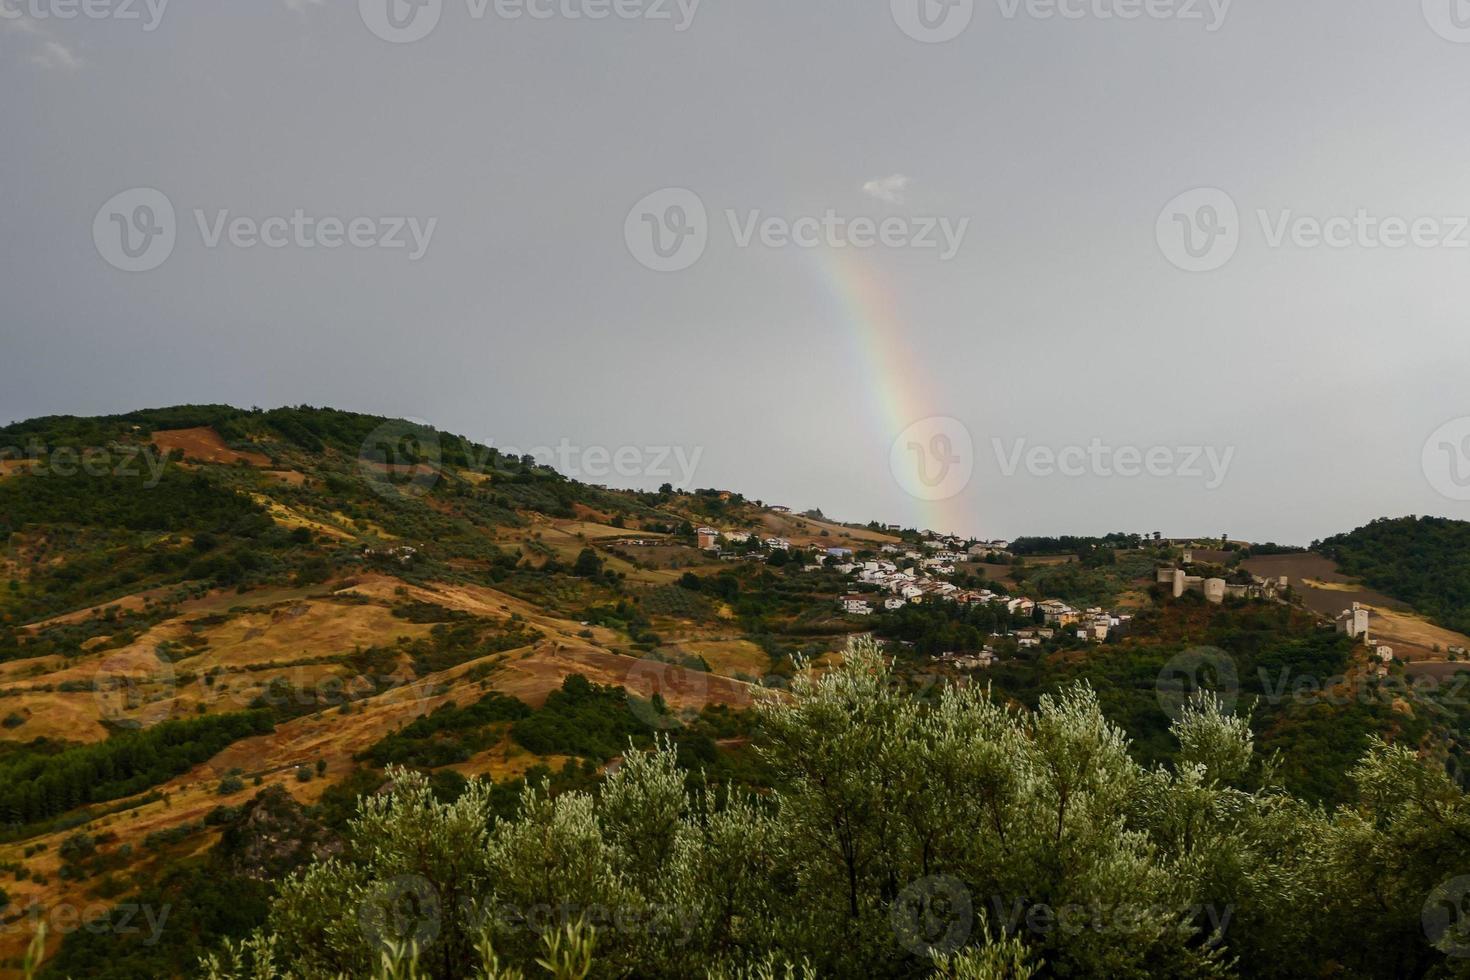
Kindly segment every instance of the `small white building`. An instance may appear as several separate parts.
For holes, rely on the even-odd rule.
[[[1370,625],[1370,609],[1355,601],[1351,609],[1345,610],[1338,615],[1336,622],[1337,630],[1354,639],[1363,638],[1366,642]]]

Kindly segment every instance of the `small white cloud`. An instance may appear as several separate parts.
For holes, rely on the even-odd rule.
[[[27,14],[0,19],[0,31],[30,38],[33,43],[33,51],[28,59],[31,64],[47,70],[74,70],[82,67],[83,62],[69,46],[55,39],[52,33]]]
[[[40,50],[31,57],[31,63],[49,70],[74,70],[80,68],[83,63],[69,48],[55,40],[45,40],[42,45]]]
[[[864,192],[875,199],[891,204],[898,205],[904,203],[904,194],[911,182],[910,178],[901,174],[895,174],[890,176],[869,181],[863,185]]]

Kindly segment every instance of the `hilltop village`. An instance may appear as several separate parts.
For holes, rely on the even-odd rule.
[[[858,550],[852,547],[827,547],[804,553],[804,572],[828,570],[844,577],[851,589],[834,600],[839,611],[848,617],[871,617],[926,604],[985,605],[1005,614],[997,618],[1002,624],[980,651],[947,651],[936,654],[936,659],[962,669],[992,667],[1006,652],[1036,649],[1054,641],[1071,640],[1086,644],[1103,643],[1124,633],[1133,615],[1097,606],[1079,608],[1059,599],[1035,598],[1001,587],[967,587],[956,580],[973,577],[973,570],[982,565],[1005,566],[1016,560],[1008,541],[965,539],[924,530],[914,542],[881,544],[876,550]],[[726,561],[768,561],[773,553],[791,554],[791,540],[705,526],[695,530],[701,551]]]
[[[1059,648],[1107,644],[1127,636],[1138,609],[1136,602],[1086,604],[1066,601],[1005,584],[1003,576],[984,572],[1025,563],[1006,540],[966,539],[933,531],[907,532],[902,544],[887,543],[867,549],[847,546],[802,548],[783,537],[703,526],[693,530],[700,550],[710,557],[729,562],[800,563],[804,572],[829,572],[841,576],[848,588],[831,599],[839,615],[859,621],[897,615],[913,607],[985,607],[993,611],[995,626],[979,649],[945,650],[931,654],[934,660],[962,670],[988,669],[1005,658]],[[1134,536],[1125,550],[1160,558],[1150,575],[1160,597],[1180,598],[1192,592],[1214,606],[1231,601],[1291,602],[1292,594],[1288,576],[1268,576],[1228,567],[1231,552],[1193,546],[1194,542],[1163,540],[1158,534]],[[1339,631],[1364,644],[1376,661],[1375,673],[1384,676],[1395,659],[1394,648],[1375,638],[1369,608],[1357,602],[1331,619]],[[884,532],[901,533],[897,527],[883,527]]]

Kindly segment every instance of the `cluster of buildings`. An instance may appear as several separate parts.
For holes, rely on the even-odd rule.
[[[1285,575],[1273,580],[1253,574],[1250,584],[1232,583],[1223,578],[1192,575],[1181,567],[1166,565],[1157,569],[1156,582],[1170,587],[1175,598],[1182,596],[1185,592],[1197,592],[1202,594],[1208,602],[1222,605],[1226,598],[1278,599],[1288,588],[1288,579]]]
[[[1132,619],[1131,615],[1114,613],[1101,607],[1092,607],[1084,610],[1075,608],[1059,600],[1047,600],[1037,604],[1043,615],[1043,620],[1048,627],[1071,632],[1077,639],[1089,642],[1104,642],[1127,627]],[[1050,639],[1044,635],[1038,639]]]
[[[1157,569],[1157,583],[1170,586],[1175,599],[1187,592],[1201,592],[1209,603],[1222,604],[1226,598],[1282,600],[1289,588],[1289,576],[1267,578],[1252,574],[1250,584],[1228,582],[1221,578],[1190,575],[1182,568],[1168,564]],[[1374,641],[1370,633],[1371,609],[1355,601],[1350,608],[1344,610],[1335,617],[1335,627],[1338,632],[1363,643],[1379,661],[1375,672],[1380,676],[1386,676],[1395,657],[1394,647]],[[1183,554],[1183,564],[1191,563],[1192,555],[1188,549]]]
[[[1387,676],[1388,666],[1395,658],[1395,650],[1390,646],[1375,642],[1370,633],[1371,619],[1371,609],[1355,601],[1351,608],[1342,611],[1335,619],[1336,630],[1354,640],[1360,639],[1363,643],[1377,658],[1380,662],[1377,669],[1378,676]]]
[[[768,551],[789,551],[793,545],[790,540],[779,537],[769,537],[757,540],[752,533],[743,531],[723,531],[710,527],[701,527],[696,530],[698,546],[701,550],[718,554],[730,560],[735,560],[743,555],[724,555],[724,546],[729,545],[739,546],[745,549],[754,538],[762,549]],[[746,555],[751,554],[747,548]]]
[[[378,559],[395,562],[401,565],[411,565],[416,558],[418,553],[416,548],[407,545],[403,545],[380,550],[369,547],[363,548],[362,557],[369,560]]]
[[[961,604],[1002,604],[1010,615],[1035,616],[1039,608],[1044,627],[1016,631],[1013,635],[1022,648],[1040,646],[1043,642],[1065,636],[1088,642],[1105,642],[1128,625],[1130,615],[1118,615],[1101,608],[1077,609],[1059,600],[1036,601],[1026,597],[1013,597],[987,589],[964,589],[938,576],[955,575],[957,563],[1002,551],[1008,542],[991,542],[964,548],[964,543],[953,539],[929,539],[921,543],[922,551],[906,550],[898,545],[883,545],[881,552],[885,557],[859,564],[849,561],[834,566],[836,571],[855,576],[857,582],[878,588],[879,592],[850,593],[840,600],[841,609],[849,615],[866,616],[879,611],[893,611],[912,604],[941,599]],[[995,652],[987,648],[986,653],[993,657]]]
[[[987,646],[982,652],[972,654],[962,653],[948,653],[935,658],[938,662],[964,670],[985,669],[993,666],[1000,659],[993,649]]]
[[[882,546],[880,558],[860,563],[853,561],[849,549],[829,549],[829,556],[839,560],[832,569],[844,575],[854,575],[858,582],[890,594],[886,599],[868,593],[850,594],[842,599],[843,610],[854,615],[868,615],[875,611],[875,605],[890,611],[911,603],[920,603],[928,599],[947,599],[959,602],[989,602],[1005,599],[989,590],[969,591],[936,576],[955,575],[957,563],[964,561],[964,554],[940,548],[915,551],[891,544]]]

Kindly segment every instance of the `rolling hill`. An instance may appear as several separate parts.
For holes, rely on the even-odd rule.
[[[0,967],[20,961],[36,923],[65,908],[115,916],[130,903],[169,905],[181,917],[156,945],[53,928],[47,948],[56,975],[189,975],[203,945],[258,927],[276,879],[339,846],[357,797],[383,789],[390,765],[425,771],[441,799],[455,800],[470,776],[491,779],[496,812],[510,815],[524,786],[546,784],[555,793],[596,785],[627,753],[666,738],[681,761],[717,784],[771,791],[778,777],[755,749],[754,703],[837,663],[850,638],[872,631],[891,642],[896,682],[926,698],[962,675],[917,653],[938,643],[984,644],[1017,626],[1001,611],[931,602],[866,622],[841,615],[834,600],[854,583],[817,556],[836,546],[865,554],[920,538],[776,509],[721,489],[621,491],[578,483],[546,467],[419,424],[310,407],[247,411],[224,406],[183,406],[101,418],[45,417],[0,429],[0,865]],[[1076,539],[1080,554],[1029,556],[1023,565],[967,565],[956,581],[1047,590],[1085,603],[1123,601],[1138,613],[1133,631],[1102,648],[1060,641],[1033,655],[1009,654],[988,678],[998,695],[1027,710],[1083,680],[1127,732],[1142,764],[1170,763],[1178,752],[1159,691],[1162,671],[1202,644],[1233,660],[1258,741],[1283,753],[1280,779],[1316,805],[1347,799],[1351,763],[1379,736],[1441,762],[1457,757],[1466,716],[1384,690],[1363,651],[1331,633],[1312,610],[1256,602],[1214,607],[1153,589],[1152,567],[1173,552],[1130,541]],[[1411,566],[1424,533],[1441,542],[1423,553],[1453,552],[1446,528],[1375,527],[1371,543],[1349,535],[1322,547],[1372,584],[1455,620],[1454,595]],[[789,540],[792,552],[710,554],[698,547],[696,527]],[[1326,682],[1316,698],[1282,697],[1275,678],[1306,675]],[[282,825],[312,846],[276,854]],[[1386,572],[1364,554],[1399,555]]]

